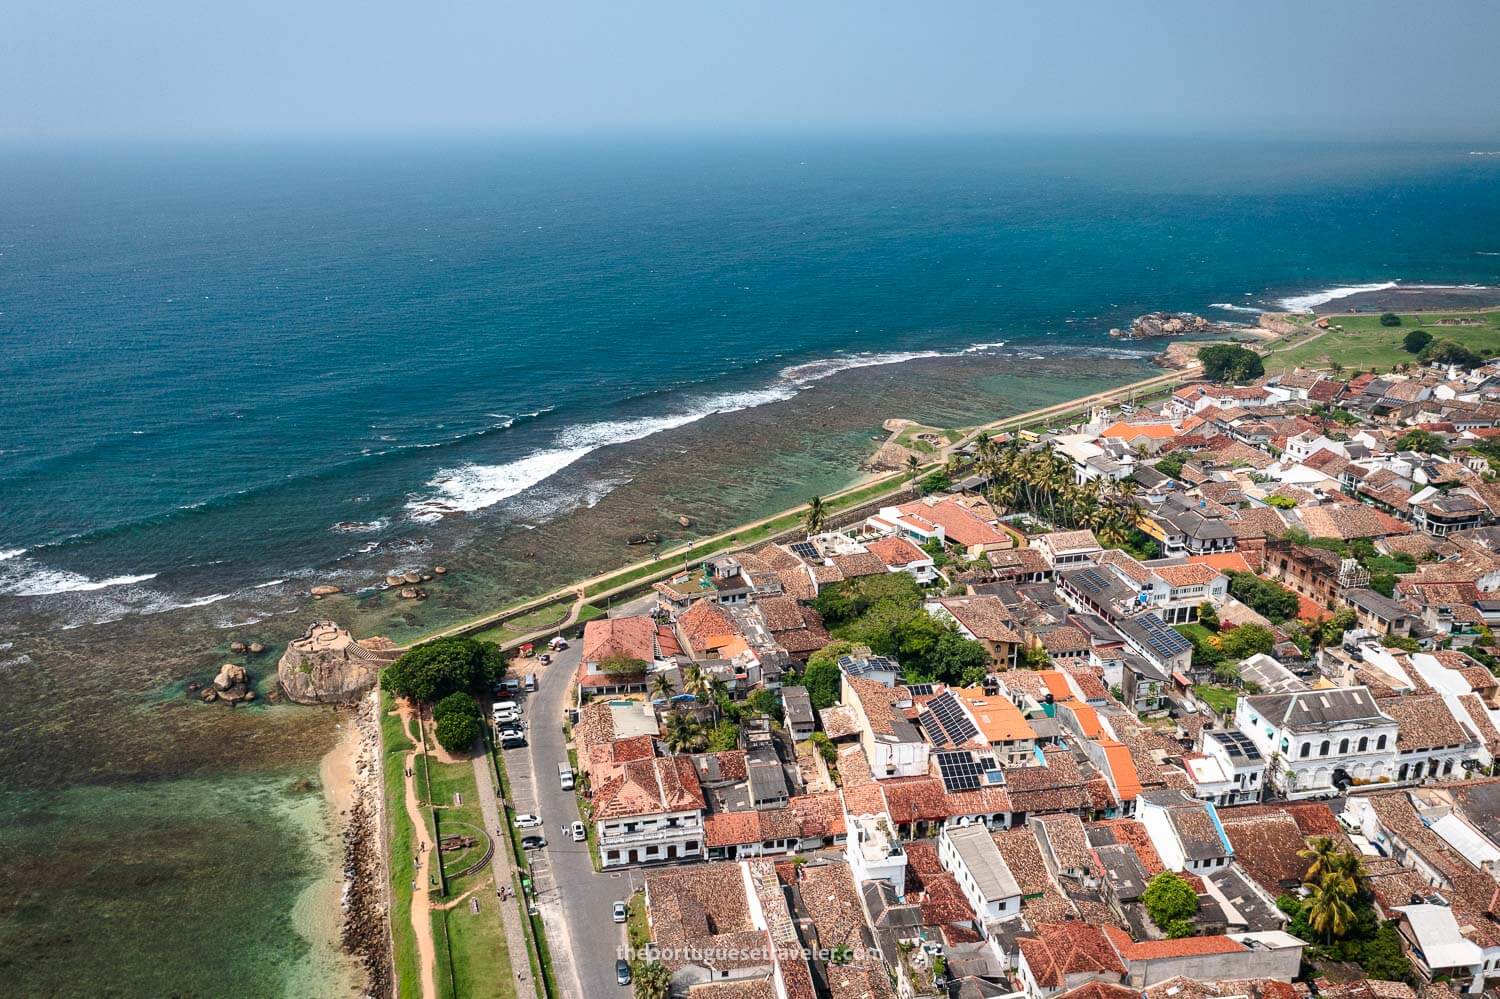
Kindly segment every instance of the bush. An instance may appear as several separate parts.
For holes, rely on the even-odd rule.
[[[812,706],[820,711],[837,703],[840,697],[842,675],[837,663],[838,658],[848,654],[853,648],[852,643],[836,640],[809,656],[803,677],[803,686],[807,689]]]
[[[1402,320],[1397,314],[1389,312],[1385,312],[1379,318],[1380,325],[1384,327],[1398,327],[1402,325]]]
[[[718,752],[732,750],[738,747],[738,728],[732,721],[722,721],[708,733],[707,752]]]
[[[1231,344],[1216,344],[1199,349],[1198,358],[1203,365],[1205,376],[1214,382],[1246,382],[1262,376],[1264,372],[1263,360],[1256,352],[1240,346]]]
[[[477,720],[482,717],[478,703],[473,696],[464,692],[456,692],[445,697],[432,707],[432,717],[435,722],[441,722],[444,718],[454,715],[465,717],[471,717]]]
[[[1300,605],[1296,594],[1274,582],[1247,572],[1230,572],[1229,593],[1268,619],[1275,625],[1295,617]]]
[[[491,685],[502,676],[505,666],[504,658],[497,644],[466,638],[445,638],[426,643],[409,651],[384,669],[381,682],[393,695],[424,703],[432,703],[452,693]]]
[[[1422,329],[1413,329],[1405,334],[1402,343],[1403,348],[1407,353],[1419,354],[1434,340],[1433,335]]]
[[[467,752],[479,737],[481,732],[481,723],[477,716],[470,716],[459,713],[450,713],[436,723],[435,734],[438,742],[447,751],[454,754]]]
[[[1252,624],[1245,624],[1221,632],[1220,641],[1220,649],[1229,661],[1237,663],[1257,654],[1269,654],[1274,646],[1275,638],[1272,632],[1263,626]]]
[[[1191,934],[1191,920],[1198,910],[1198,898],[1192,886],[1183,878],[1169,871],[1164,871],[1153,878],[1144,891],[1142,899],[1154,923],[1173,937]],[[1188,925],[1187,933],[1173,933],[1174,926],[1185,921]]]

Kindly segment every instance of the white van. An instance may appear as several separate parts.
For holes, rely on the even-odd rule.
[[[565,762],[558,764],[560,784],[562,790],[572,790],[574,787],[574,775],[569,764]]]
[[[518,721],[522,715],[519,705],[513,701],[506,700],[494,703],[492,710],[492,715],[497,725],[501,723]]]
[[[536,673],[529,673],[525,675],[523,687],[526,692],[535,692],[538,688],[538,681]]]

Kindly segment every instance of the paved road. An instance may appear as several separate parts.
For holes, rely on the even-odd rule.
[[[560,788],[557,764],[569,760],[563,730],[568,684],[579,662],[581,643],[574,642],[569,649],[557,655],[542,675],[539,690],[528,697],[523,707],[529,745],[503,752],[516,811],[536,813],[543,819],[547,848],[532,853],[538,897],[560,989],[565,995],[579,999],[630,995],[630,989],[616,984],[614,963],[626,939],[623,926],[612,922],[612,902],[628,898],[633,880],[629,873],[595,874],[586,842],[573,842],[563,827],[580,818],[575,793]]]

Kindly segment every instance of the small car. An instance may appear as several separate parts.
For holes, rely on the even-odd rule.
[[[632,976],[630,966],[624,959],[617,959],[616,964],[616,969],[617,983],[622,986],[627,986],[631,984],[632,980]]]
[[[613,906],[613,922],[618,923],[623,923],[627,921],[628,917],[628,909],[625,901],[616,901]]]
[[[524,850],[531,850],[545,848],[547,844],[545,838],[540,835],[529,835],[522,838],[521,845]]]
[[[515,819],[515,825],[519,828],[536,828],[542,826],[542,821],[538,815],[527,813],[519,813]]]
[[[570,827],[570,834],[573,841],[578,842],[585,841],[587,837],[585,824],[581,821],[574,821]]]

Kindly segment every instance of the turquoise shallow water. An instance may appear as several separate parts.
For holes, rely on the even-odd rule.
[[[1152,308],[1191,309],[1224,318],[1331,287],[1387,282],[1496,283],[1500,259],[1500,165],[1457,148],[988,139],[311,146],[37,152],[0,156],[0,704],[0,967],[60,994],[85,994],[105,974],[121,994],[286,994],[326,967],[289,915],[331,855],[317,796],[294,790],[333,739],[333,715],[282,706],[234,712],[189,701],[184,682],[211,677],[233,638],[282,643],[318,612],[398,639],[636,557],[625,536],[660,529],[673,541],[723,528],[851,482],[887,416],[953,425],[994,418],[1150,374],[1142,352],[1121,351],[1105,332]],[[420,606],[385,595],[309,604],[309,581],[364,585],[396,567],[440,562],[455,568]],[[264,687],[275,654],[248,663]]]

